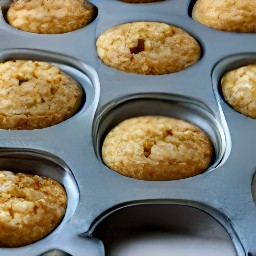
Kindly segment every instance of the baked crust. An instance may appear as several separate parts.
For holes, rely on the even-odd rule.
[[[108,167],[121,174],[132,178],[146,180],[175,180],[190,177],[198,174],[207,169],[211,162],[213,154],[213,145],[206,135],[197,127],[185,121],[167,117],[159,116],[143,116],[125,120],[111,130],[106,137],[103,143],[102,150],[102,156],[103,160]]]
[[[60,123],[74,114],[80,107],[82,100],[83,93],[81,88],[76,81],[61,71],[58,67],[48,63],[28,60],[12,60],[0,64],[0,129],[36,129],[48,127]]]
[[[192,13],[192,17],[199,22],[214,29],[233,32],[244,32],[251,33],[256,32],[256,2],[249,0],[238,0],[234,1],[226,0],[213,0],[215,1],[207,0],[197,0],[193,8]]]
[[[60,222],[65,214],[67,199],[65,189],[56,181],[49,178],[20,173],[15,174],[9,171],[0,171],[0,247],[18,247],[32,243],[48,235]]]
[[[7,19],[10,25],[17,29],[29,32],[41,34],[60,34],[73,31],[81,28],[87,25],[93,18],[95,14],[94,6],[87,1],[83,0],[17,0],[9,7],[7,14]]]
[[[150,75],[158,75],[177,72],[197,62],[201,55],[201,49],[196,40],[183,30],[174,26],[158,22],[133,22],[119,25],[108,30],[98,37],[96,44],[99,58],[107,65],[119,70],[127,72]]]
[[[228,72],[222,77],[221,82],[221,86],[223,95],[226,101],[237,111],[247,116],[252,118],[256,118],[256,64],[252,64],[250,65],[246,65]]]

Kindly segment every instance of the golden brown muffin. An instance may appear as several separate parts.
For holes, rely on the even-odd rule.
[[[73,31],[81,28],[87,25],[93,18],[95,14],[94,6],[85,0],[17,0],[9,7],[7,14],[7,19],[10,25],[17,29],[29,32],[41,34],[60,34]]]
[[[137,179],[146,180],[175,180],[190,177],[200,173],[208,168],[211,162],[213,153],[213,146],[211,142],[203,132],[197,127],[189,123],[182,120],[160,116],[142,116],[125,120],[111,130],[106,137],[103,143],[102,150],[102,158],[106,165],[113,170],[125,176]]]
[[[256,32],[256,2],[249,0],[228,0],[197,0],[193,8],[192,13],[192,17],[199,22],[214,29],[233,32],[245,32],[249,33]]]
[[[56,181],[49,178],[30,175],[21,173],[15,174],[9,171],[0,171],[0,247],[18,247],[32,243],[44,237],[55,229],[62,219],[65,213],[67,199],[65,189]]]
[[[122,2],[131,3],[149,3],[156,2],[165,1],[163,0],[121,0]]]
[[[247,116],[252,118],[256,118],[256,64],[250,64],[252,65],[243,66],[228,72],[222,77],[221,82],[222,92],[225,99],[235,110]]]
[[[16,60],[0,63],[0,129],[37,129],[51,126],[59,123],[73,115],[81,105],[83,93],[81,88],[76,81],[64,73],[58,67],[48,63],[26,60]]]
[[[133,22],[119,25],[108,30],[98,37],[96,44],[98,55],[105,64],[122,71],[141,74],[151,75],[158,75],[177,72],[195,63],[199,60],[201,53],[201,48],[194,38],[181,29],[174,26],[158,22]]]

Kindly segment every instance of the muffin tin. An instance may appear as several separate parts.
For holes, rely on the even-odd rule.
[[[83,106],[74,116],[59,124],[48,128],[26,131],[0,130],[0,168],[44,175],[56,179],[64,185],[68,196],[68,207],[64,218],[59,226],[50,234],[39,241],[29,245],[17,248],[0,248],[0,255],[8,256],[21,255],[75,255],[102,256],[108,253],[106,237],[115,237],[113,233],[115,228],[128,231],[142,226],[166,228],[170,230],[174,229],[186,234],[211,233],[210,238],[224,230],[226,235],[222,239],[231,239],[235,255],[256,255],[256,200],[255,160],[256,138],[254,133],[256,121],[236,112],[223,100],[219,87],[220,76],[225,72],[243,64],[255,63],[256,59],[255,44],[256,34],[233,33],[214,30],[200,24],[192,19],[190,15],[194,1],[186,0],[169,0],[147,4],[129,4],[114,0],[90,0],[98,9],[97,18],[84,28],[69,33],[57,35],[39,35],[17,30],[8,25],[4,17],[6,12],[4,7],[0,19],[0,60],[15,59],[30,59],[50,62],[56,64],[65,72],[76,79],[84,90],[86,97]],[[182,180],[157,182],[137,180],[122,176],[105,166],[101,158],[101,145],[105,135],[116,124],[129,117],[154,114],[176,117],[192,122],[204,130],[213,142],[215,149],[215,158],[210,167],[202,174]],[[106,66],[98,59],[95,44],[97,37],[107,29],[115,25],[127,22],[144,20],[165,22],[180,27],[197,39],[202,48],[202,57],[197,63],[180,72],[158,76],[147,76],[122,72]]]

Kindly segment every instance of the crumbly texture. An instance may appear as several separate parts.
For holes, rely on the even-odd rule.
[[[67,199],[65,189],[56,181],[49,178],[19,173],[15,174],[9,171],[0,171],[0,247],[18,247],[32,243],[44,237],[52,231],[61,221],[65,213]]]
[[[94,6],[85,0],[17,0],[9,7],[7,14],[7,19],[10,25],[17,29],[29,32],[41,34],[60,34],[73,31],[81,28],[87,25],[93,18],[95,14]]]
[[[196,40],[183,30],[174,26],[158,22],[134,22],[119,25],[108,30],[98,37],[96,44],[98,55],[105,64],[122,71],[141,74],[151,75],[158,75],[177,72],[195,63],[199,60],[201,53],[201,49]]]
[[[214,29],[233,32],[245,32],[249,33],[256,32],[256,1],[248,0],[197,0],[193,8],[192,17],[199,22]]]
[[[56,66],[47,63],[28,60],[16,60],[0,63],[0,129],[35,129],[48,127],[59,123],[73,115],[81,105],[83,93],[81,88],[76,81],[64,73]]]
[[[131,3],[150,3],[154,2],[165,1],[163,0],[121,0],[122,2]]]
[[[244,66],[228,72],[222,77],[221,82],[222,92],[225,99],[235,110],[247,116],[252,118],[256,118],[256,64],[252,64],[250,65]]]
[[[125,120],[111,130],[106,137],[103,143],[102,150],[102,156],[103,160],[108,167],[121,174],[132,178],[144,180],[173,180],[185,178],[198,174],[207,169],[211,163],[213,152],[213,145],[206,135],[197,127],[185,121],[161,116],[143,116]]]

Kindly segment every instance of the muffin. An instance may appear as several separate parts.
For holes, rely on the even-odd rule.
[[[121,0],[122,2],[131,3],[150,3],[154,2],[165,1],[163,0]]]
[[[48,63],[28,60],[11,60],[0,64],[0,129],[36,129],[48,127],[60,123],[74,114],[79,108],[81,104],[83,95],[83,91],[76,81],[64,73],[58,67]]]
[[[233,32],[240,32],[251,33],[256,32],[256,2],[249,0],[238,0],[234,1],[218,0],[213,1],[211,0],[197,0],[193,8],[192,13],[192,17],[199,22],[214,29]]]
[[[34,242],[44,237],[55,229],[62,219],[66,210],[67,199],[65,189],[56,181],[49,178],[26,174],[19,173],[15,174],[9,171],[2,170],[0,174],[0,247],[17,247],[26,245]]]
[[[164,180],[173,180],[187,178],[198,174],[204,171],[210,166],[213,155],[213,146],[211,142],[204,132],[194,125],[185,121],[168,117],[158,116],[142,116],[125,120],[112,129],[107,135],[103,142],[102,151],[102,158],[105,164],[113,170],[125,176],[137,179],[157,181]]]
[[[247,116],[252,118],[256,118],[256,64],[251,64],[249,65],[243,66],[228,72],[222,77],[221,82],[221,87],[223,95],[226,101],[237,111]]]
[[[17,29],[29,32],[40,34],[60,34],[73,31],[81,28],[87,25],[94,18],[95,14],[94,6],[85,0],[17,0],[9,7],[7,14],[7,19],[10,25]]]
[[[119,25],[108,30],[98,37],[96,44],[99,58],[107,65],[116,69],[127,72],[140,74],[153,75],[160,75],[170,73],[177,72],[195,63],[199,60],[201,53],[201,49],[196,40],[183,30],[174,26],[158,22],[134,22]]]

